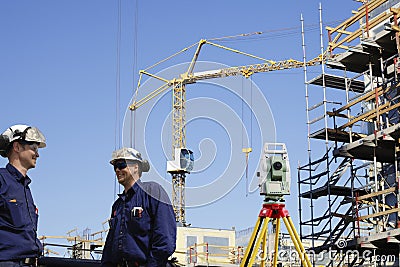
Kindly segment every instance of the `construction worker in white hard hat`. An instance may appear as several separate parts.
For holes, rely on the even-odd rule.
[[[42,246],[37,236],[38,210],[34,203],[29,186],[31,179],[27,176],[28,169],[35,168],[39,153],[38,149],[46,146],[45,138],[38,128],[25,125],[14,125],[5,130],[0,137],[0,155],[8,159],[8,163],[5,168],[0,168],[0,267],[21,266],[36,266],[38,257],[42,254]]]
[[[101,261],[103,266],[124,267],[136,267],[143,266],[150,267],[167,266],[168,258],[172,255],[175,250],[176,244],[176,224],[175,215],[168,196],[166,192],[161,185],[155,182],[143,182],[139,180],[143,172],[148,172],[150,168],[148,161],[142,159],[141,154],[136,150],[132,148],[123,148],[113,152],[111,161],[118,181],[124,188],[123,193],[119,194],[117,200],[113,203],[110,221],[110,228],[106,240]]]

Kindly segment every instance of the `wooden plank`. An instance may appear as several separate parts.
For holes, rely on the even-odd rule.
[[[339,46],[346,42],[350,42],[357,38],[361,36],[363,32],[367,29],[363,28],[359,28],[351,34],[347,36],[338,42],[337,42],[330,48],[334,49]],[[369,24],[369,28],[370,30],[378,24],[387,19],[391,17],[393,15],[390,13],[383,13],[373,19]]]
[[[358,197],[357,200],[362,200],[384,194],[395,192],[396,188],[392,187],[381,191],[375,192],[365,195]]]
[[[376,109],[373,109],[357,117],[356,117],[347,123],[337,128],[340,130],[342,130],[347,127],[352,125],[357,122],[361,120],[366,119],[370,117],[375,115],[376,113]],[[384,104],[379,106],[378,109],[378,111],[383,109],[389,106],[390,102],[388,102]]]
[[[388,102],[378,107],[378,114],[376,114],[376,109],[370,111],[366,113],[364,113],[360,116],[356,117],[352,117],[355,119],[353,119],[349,122],[337,128],[340,130],[342,130],[347,127],[352,125],[357,122],[361,120],[368,121],[372,120],[377,116],[379,116],[392,110],[396,108],[400,107],[400,103],[398,103],[392,106],[389,106],[390,102]]]
[[[376,204],[376,203],[372,201],[362,200],[357,202],[359,203],[371,206],[375,206]],[[391,206],[386,204],[380,203],[378,203],[378,205],[380,208],[391,209],[395,208],[395,206]]]
[[[368,7],[369,13],[372,9],[370,8],[373,8],[374,9],[378,7],[384,3],[388,1],[389,0],[373,0],[368,3]],[[361,11],[365,12],[366,5],[363,5],[356,10]],[[364,2],[364,0],[359,1],[362,2]]]
[[[340,24],[333,29],[332,32],[334,32],[341,28],[344,29],[357,22],[363,17],[365,17],[365,5],[361,6],[356,14]],[[383,3],[387,1],[388,0],[377,0],[379,1],[374,1],[367,4],[369,12],[370,12],[381,5]]]
[[[400,107],[400,103],[398,103],[396,104],[388,107],[378,111],[378,116],[383,115],[381,114],[386,113],[398,107]],[[376,114],[372,114],[365,119],[367,121],[369,121],[376,117]]]
[[[363,216],[358,217],[358,220],[364,220],[370,218],[386,215],[391,213],[398,212],[400,211],[400,208],[395,208],[397,209],[393,209],[381,212],[376,213]]]
[[[390,10],[393,14],[398,15],[400,13],[400,9],[391,7]]]
[[[348,118],[348,116],[344,114],[333,112],[327,111],[327,115],[331,117],[335,116],[345,118],[349,119]]]
[[[372,90],[368,92],[356,99],[343,106],[335,111],[335,113],[339,113],[358,103],[362,101],[368,101],[374,98],[375,98],[375,90]],[[382,95],[382,87],[378,87],[380,88],[377,88],[377,92],[378,96]],[[386,88],[383,92],[387,92],[389,89],[390,88]]]
[[[344,34],[350,35],[351,33],[352,35],[352,32],[344,30],[338,29],[337,32]]]

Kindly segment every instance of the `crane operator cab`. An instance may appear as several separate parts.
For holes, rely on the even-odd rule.
[[[193,169],[194,163],[194,159],[193,152],[190,150],[186,148],[175,148],[174,155],[174,160],[170,161],[167,161],[167,172],[172,173],[177,173],[181,172],[190,173]]]

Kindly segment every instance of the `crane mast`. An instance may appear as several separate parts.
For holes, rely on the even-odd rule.
[[[173,156],[173,160],[175,160],[175,152],[174,152],[176,148],[186,148],[186,131],[185,127],[186,119],[185,105],[186,99],[186,87],[182,80],[173,85],[173,108],[172,131],[173,141],[172,146]],[[176,221],[181,223],[184,225],[186,224],[185,215],[185,187],[186,171],[180,171],[178,172],[171,172],[172,178],[172,205],[175,212],[176,217]]]

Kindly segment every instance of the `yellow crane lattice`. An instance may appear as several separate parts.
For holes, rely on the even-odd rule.
[[[203,80],[241,75],[247,78],[256,73],[267,72],[288,69],[298,68],[306,66],[314,66],[322,63],[325,57],[325,53],[318,56],[306,62],[290,59],[279,61],[273,61],[234,49],[214,43],[202,38],[199,42],[195,43],[143,70],[139,70],[139,79],[133,103],[129,106],[130,110],[134,111],[152,99],[171,88],[173,89],[172,116],[172,145],[173,157],[175,157],[175,149],[186,147],[185,112],[186,92],[186,85],[194,83]],[[199,72],[194,72],[194,68],[198,59],[201,49],[206,44],[246,56],[260,61],[260,63]],[[166,79],[149,72],[149,70],[162,63],[196,46],[195,52],[186,72],[172,79]],[[172,203],[176,216],[177,221],[185,226],[185,187],[186,171],[176,171],[171,172],[172,178]],[[142,98],[137,100],[138,91],[140,88],[143,75],[162,81],[162,85]]]

